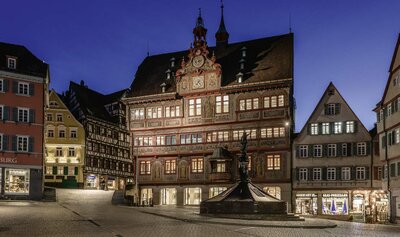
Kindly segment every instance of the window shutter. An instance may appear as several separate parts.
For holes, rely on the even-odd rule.
[[[297,144],[296,149],[296,158],[297,158],[301,157],[299,155],[299,147]]]
[[[378,124],[380,121],[380,113],[378,112],[376,113],[377,119]]]
[[[2,139],[3,139],[2,143],[3,141],[2,147],[3,151],[7,151],[8,149],[8,135],[3,135]]]
[[[64,175],[68,175],[68,167],[65,166],[64,169]]]
[[[77,175],[78,175],[78,167],[75,167],[74,170],[74,174]]]
[[[340,108],[341,110],[340,103],[336,103],[335,106],[335,114],[340,114]]]
[[[313,175],[312,171],[313,173],[313,169],[312,168],[308,168],[307,171],[308,176],[308,180],[313,180],[313,176],[311,175]]]
[[[351,167],[351,180],[355,180],[356,178],[356,167]]]
[[[373,167],[373,179],[375,180],[379,180],[380,178],[378,176],[378,167]]]
[[[56,175],[57,173],[57,167],[55,166],[53,166],[53,175]]]
[[[35,121],[35,110],[33,109],[29,109],[29,121],[30,123],[34,123]]]
[[[324,107],[324,111],[325,115],[328,115],[329,111],[328,110],[328,104],[325,104]]]
[[[17,81],[13,81],[12,84],[12,92],[16,94],[18,93],[18,82]]]
[[[13,136],[12,139],[12,149],[13,151],[17,151],[17,136]]]
[[[34,83],[30,83],[29,86],[29,95],[33,96],[34,94]]]
[[[323,168],[322,169],[322,180],[326,180],[327,178],[327,168],[325,167]]]
[[[4,92],[8,92],[9,88],[9,80],[4,79],[3,82],[3,90]]]
[[[354,121],[354,133],[357,133],[358,131],[358,121]]]
[[[372,142],[368,141],[366,143],[366,155],[368,156],[372,153],[371,148],[371,143]]]
[[[307,127],[307,135],[311,135],[311,124],[308,124]]]
[[[313,157],[313,145],[308,145],[308,156],[306,157]]]
[[[3,113],[3,120],[9,120],[9,113],[10,107],[8,106],[4,106],[3,109],[4,110]]]
[[[334,134],[334,122],[330,122],[332,123],[329,123],[330,126],[329,130],[330,128],[329,134]]]
[[[347,143],[347,156],[352,156],[352,143]]]
[[[28,147],[29,150],[27,151],[32,152],[34,151],[34,137],[29,137],[29,143],[28,141],[29,149]]]
[[[299,176],[300,176],[299,172],[299,168],[296,168],[295,171],[295,175],[297,182],[299,180]]]
[[[341,157],[342,155],[342,145],[343,144],[340,143],[336,144],[336,155],[337,157]]]
[[[357,143],[355,142],[353,143],[352,144],[352,152],[353,156],[357,156],[358,155],[357,152]]]
[[[13,112],[12,113],[13,119],[12,120],[16,122],[18,122],[18,108],[14,107],[12,109]]]
[[[318,134],[322,134],[322,123],[318,123]]]
[[[327,157],[328,156],[327,152],[327,148],[328,144],[323,144],[322,147],[322,157]]]
[[[365,178],[368,179],[370,178],[370,167],[365,167]]]
[[[336,167],[336,180],[341,180],[341,167]]]
[[[396,100],[392,102],[393,114],[395,111],[396,113],[398,109],[397,105],[396,101],[397,102]]]
[[[395,140],[396,142],[395,138],[396,140],[395,135],[395,131],[392,131],[391,136],[392,136],[391,143],[394,144],[395,144]]]

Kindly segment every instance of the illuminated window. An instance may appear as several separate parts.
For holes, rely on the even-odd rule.
[[[197,99],[189,99],[189,116],[197,116],[201,115],[201,99],[199,98]]]
[[[228,189],[225,187],[211,187],[209,190],[209,198],[211,198],[218,195]]]
[[[328,123],[322,123],[322,134],[326,135],[329,134],[330,134],[330,130],[329,127],[330,129],[330,124]]]
[[[257,137],[257,130],[255,129],[247,129],[245,130],[234,130],[233,133],[233,139],[236,140],[240,140],[243,135],[243,134],[245,131],[247,135],[247,139],[256,139]]]
[[[318,123],[312,123],[311,126],[311,135],[318,135],[319,131],[318,130]]]
[[[180,106],[169,106],[165,107],[165,117],[169,118],[170,117],[176,117],[180,116]]]
[[[354,121],[347,121],[346,124],[346,133],[354,133]]]
[[[229,96],[227,95],[223,95],[225,96],[216,96],[216,113],[228,113],[229,111]]]
[[[342,122],[335,122],[334,125],[334,134],[341,134],[342,132]]]
[[[145,175],[147,175],[151,173],[151,165],[150,161],[140,161],[140,174]]]
[[[257,98],[248,98],[250,99],[245,99],[239,100],[239,108],[242,112],[244,110],[249,110],[258,109],[259,107],[259,99]]]
[[[267,169],[270,170],[280,170],[281,166],[280,161],[281,163],[281,156],[279,155],[267,155]]]
[[[144,108],[134,108],[136,109],[131,109],[131,119],[134,120],[144,119]]]
[[[175,174],[176,172],[176,161],[175,159],[173,160],[166,160],[165,163],[165,173],[168,174]]]
[[[271,187],[265,187],[264,186],[263,191],[272,196],[278,199],[281,199],[281,188],[277,186],[273,186]]]
[[[191,163],[191,171],[194,173],[202,173],[203,171],[203,158],[192,158]]]

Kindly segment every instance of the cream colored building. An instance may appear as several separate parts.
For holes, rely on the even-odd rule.
[[[399,48],[400,40],[400,36],[399,36],[389,70],[389,75],[383,96],[375,109],[377,116],[377,132],[379,136],[380,146],[380,160],[385,163],[383,174],[384,172],[383,188],[389,192],[390,210],[390,218],[392,222],[400,222],[400,110],[400,52]]]
[[[85,132],[83,127],[74,117],[54,90],[51,90],[49,98],[49,106],[45,112],[45,185],[59,187],[82,188],[84,183],[83,178],[83,173],[85,141]]]

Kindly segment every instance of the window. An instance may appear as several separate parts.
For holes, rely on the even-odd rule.
[[[313,156],[316,157],[322,157],[322,145],[313,145]]]
[[[52,114],[49,113],[45,116],[47,116],[47,121],[52,121]]]
[[[357,155],[360,156],[365,156],[366,154],[366,142],[360,142],[362,143],[357,143]]]
[[[18,108],[18,122],[27,122],[25,123],[29,122],[29,109],[22,108]]]
[[[75,148],[69,148],[68,151],[68,156],[71,157],[75,157],[76,155]]]
[[[29,84],[24,82],[18,82],[18,94],[25,95],[29,95]]]
[[[261,138],[270,138],[275,137],[273,138],[285,137],[285,127],[275,127],[273,128],[262,128],[261,131]]]
[[[162,118],[162,107],[154,107],[152,108],[147,108],[147,118],[149,119],[158,118]]]
[[[227,95],[223,95],[225,96],[216,96],[216,113],[228,113],[229,111],[229,96]]]
[[[165,173],[168,174],[175,174],[176,172],[176,160],[166,160],[165,163]]]
[[[398,83],[398,77],[399,79],[398,75],[394,77],[396,78],[393,79],[393,86],[396,86]]]
[[[28,145],[29,137],[27,136],[17,136],[17,151],[22,152],[28,152]]]
[[[218,195],[224,191],[228,189],[225,187],[211,187],[209,190],[209,198],[211,198]]]
[[[304,158],[308,157],[308,145],[300,145],[299,148],[299,156],[300,158]]]
[[[342,122],[335,122],[334,125],[334,134],[341,134],[342,132]]]
[[[271,99],[271,106],[272,108],[277,107],[277,96],[272,96]]]
[[[143,175],[149,175],[151,172],[151,165],[150,161],[140,161],[140,174]]]
[[[307,181],[308,179],[308,169],[306,168],[300,168],[299,171],[299,180],[302,181]]]
[[[157,146],[164,145],[165,145],[165,137],[163,136],[157,136],[156,139],[156,144]]]
[[[136,109],[131,109],[131,119],[133,120],[137,120],[144,119],[144,108],[134,108]]]
[[[54,129],[48,129],[47,136],[50,137],[54,137]]]
[[[316,180],[317,181],[322,179],[322,169],[320,168],[313,168],[313,180]]]
[[[377,177],[375,177],[375,179],[380,180],[382,179],[382,167],[380,166],[381,167],[377,167]],[[400,170],[399,171],[400,173]]]
[[[278,98],[278,107],[283,107],[284,105],[284,95],[279,95]]]
[[[169,136],[165,136],[166,144],[167,145],[175,145],[176,143],[176,137],[175,135],[171,135]]]
[[[356,167],[356,179],[359,180],[363,180],[367,177],[364,176],[366,176],[365,171],[365,167]]]
[[[265,187],[264,186],[263,191],[272,196],[278,199],[281,199],[281,188],[277,186],[273,186],[271,187]]]
[[[327,168],[327,180],[336,180],[336,168]]]
[[[201,99],[199,98],[197,99],[189,99],[189,116],[197,116],[201,115]]]
[[[400,143],[400,128],[396,128],[394,132],[395,132],[395,138],[394,142],[397,144]]]
[[[56,150],[55,156],[58,157],[62,157],[63,155],[63,151],[61,147],[57,147]]]
[[[392,107],[390,103],[387,107],[387,116],[391,116],[392,112]]]
[[[70,138],[77,138],[77,129],[75,129],[71,128],[70,133]]]
[[[179,117],[180,115],[180,106],[166,106],[165,109],[164,113],[166,118],[173,117]]]
[[[336,144],[328,144],[328,157],[336,157],[337,153],[336,151],[337,149]]]
[[[226,141],[230,140],[229,139],[229,132],[227,131],[219,131],[217,132],[207,133],[207,142]]]
[[[396,165],[397,164],[393,163],[389,165],[390,169],[390,177],[395,177],[396,175]]]
[[[63,120],[63,115],[61,114],[57,114],[56,117],[56,121],[58,122],[62,122]]]
[[[8,57],[7,60],[7,67],[10,69],[16,69],[16,59],[14,58]]]
[[[57,175],[64,175],[64,167],[62,166],[57,166]]]
[[[3,134],[0,134],[0,150],[3,150]]]
[[[184,134],[180,136],[181,140],[180,144],[185,144],[198,143],[202,143],[202,134],[198,133],[200,134]]]
[[[311,135],[318,135],[319,131],[318,130],[318,123],[312,123],[311,126]]]
[[[346,133],[354,133],[354,121],[347,121],[346,124]]]
[[[335,110],[336,112],[335,107],[336,107],[335,104],[327,104],[326,107],[325,114],[328,115],[335,115]]]
[[[59,138],[65,138],[65,129],[59,129]]]
[[[280,166],[280,162],[281,158],[280,155],[267,155],[267,170],[280,170],[281,164]]]
[[[194,173],[199,173],[203,172],[203,158],[192,158],[191,163],[191,171]]]
[[[342,146],[342,153],[341,153],[343,157],[346,156],[348,156],[348,149],[346,148],[348,148],[346,143],[343,143]]]
[[[258,109],[259,107],[259,99],[257,98],[248,98],[250,99],[245,99],[239,100],[239,107],[241,111],[245,110],[249,110]]]
[[[217,165],[216,170],[217,173],[222,173],[226,172],[226,163],[224,162],[219,162],[215,165]]]
[[[328,128],[330,128],[329,124],[330,125],[329,123],[322,123],[322,134],[325,135],[330,134],[330,129]]]
[[[233,139],[236,140],[240,140],[243,135],[244,132],[246,132],[248,140],[249,139],[256,139],[257,135],[257,130],[255,129],[247,129],[245,130],[234,130],[233,133]]]
[[[270,97],[264,97],[264,108],[270,108]]]
[[[350,180],[351,178],[351,176],[350,167],[342,167],[341,170],[341,176],[342,180]]]
[[[143,137],[143,145],[146,146],[152,146],[153,144],[153,138],[151,137]]]

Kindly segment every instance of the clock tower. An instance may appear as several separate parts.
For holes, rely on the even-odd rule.
[[[176,72],[177,80],[177,92],[182,95],[185,94],[197,93],[208,91],[219,90],[221,83],[221,68],[220,64],[216,63],[216,58],[213,51],[211,56],[207,45],[206,36],[207,30],[204,26],[204,21],[201,16],[201,12],[199,8],[199,16],[197,17],[196,24],[193,30],[194,38],[193,46],[190,47],[187,59],[183,58],[181,64],[181,68]]]

